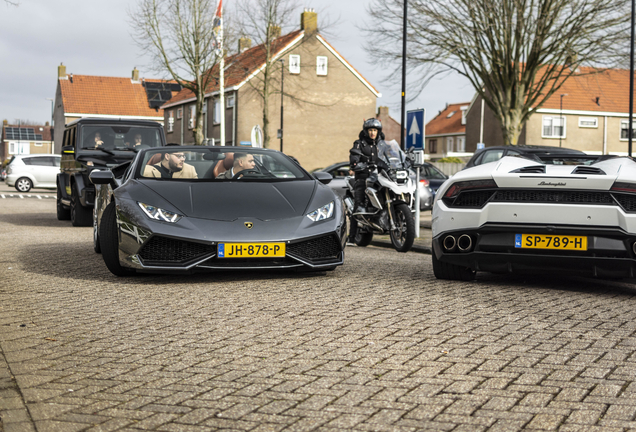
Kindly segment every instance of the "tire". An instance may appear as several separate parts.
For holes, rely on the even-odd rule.
[[[57,184],[57,219],[60,220],[70,220],[70,210],[64,207],[64,206],[61,202],[62,196],[61,189],[59,184]]]
[[[131,276],[135,274],[135,270],[121,266],[119,259],[119,252],[118,231],[116,217],[116,210],[114,201],[107,206],[102,215],[100,226],[99,238],[100,242],[100,248],[102,252],[102,256],[105,263],[110,272],[119,277]]]
[[[73,226],[80,227],[91,226],[92,222],[92,213],[91,209],[82,206],[79,196],[79,191],[74,183],[71,187],[71,193],[70,216],[71,222]]]
[[[358,226],[358,229],[355,238],[355,243],[357,246],[364,247],[368,246],[371,242],[373,238],[373,232],[363,232]]]
[[[97,221],[96,213],[96,209],[94,209],[93,214],[93,245],[95,253],[101,254],[101,247],[99,237]]]
[[[415,237],[415,225],[412,214],[409,207],[405,203],[400,203],[394,207],[395,213],[394,222],[396,226],[397,230],[391,230],[390,235],[391,241],[395,249],[399,252],[408,252],[412,247]]]
[[[475,279],[476,272],[469,268],[439,261],[433,247],[432,256],[432,263],[434,274],[437,279],[447,280],[470,281]]]
[[[24,193],[28,192],[32,189],[33,185],[32,181],[29,178],[25,177],[20,177],[16,182],[14,188],[19,192],[24,192]]]

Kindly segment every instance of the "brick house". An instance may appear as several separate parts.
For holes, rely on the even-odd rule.
[[[570,77],[557,92],[550,97],[529,119],[522,130],[518,144],[558,146],[581,150],[590,154],[607,154],[626,155],[628,150],[629,70],[611,69],[601,73]],[[470,105],[466,118],[466,151],[474,152],[479,141],[488,146],[504,145],[500,124],[486,104],[477,94]],[[581,68],[581,72],[586,72],[586,68]]]
[[[401,126],[399,122],[389,115],[389,107],[379,106],[376,117],[382,123],[383,129],[385,136],[386,141],[395,140],[401,146]]]
[[[425,133],[425,153],[432,159],[450,156],[461,157],[470,155],[466,151],[466,113],[470,102],[462,103],[447,104],[445,108],[438,113],[439,114],[426,124]]]
[[[275,61],[284,60],[284,125],[283,138],[284,152],[297,158],[306,169],[323,167],[348,158],[348,151],[361,129],[363,119],[374,117],[379,92],[348,63],[317,31],[317,14],[309,9],[301,14],[301,29],[279,37],[273,42],[273,57]],[[206,90],[204,136],[217,144],[234,145],[249,144],[254,126],[262,127],[263,117],[263,100],[254,88],[254,84],[262,76],[265,63],[265,50],[263,45],[242,49],[238,54],[228,57],[225,61],[225,107],[221,110],[218,83]],[[193,136],[195,97],[191,91],[184,89],[163,106],[167,141],[190,145],[195,141]],[[281,98],[280,94],[269,97],[269,124],[270,148],[280,150],[280,141],[277,137],[277,131],[280,127]],[[225,115],[226,137],[220,138],[220,115]],[[275,86],[279,86],[281,77],[278,69]],[[217,76],[218,64],[211,72]]]
[[[56,126],[54,133],[55,152],[60,154],[64,129],[63,125],[80,118],[90,117],[97,118],[153,120],[163,124],[164,115],[160,106],[179,92],[182,87],[175,82],[165,80],[140,78],[138,69],[134,68],[132,72],[131,78],[79,75],[67,74],[65,65],[59,65],[58,70],[58,76],[53,118]]]
[[[13,155],[22,154],[50,154],[54,152],[53,146],[52,135],[53,129],[48,122],[44,125],[26,125],[22,124],[14,125],[10,124],[4,119],[0,136],[0,150],[1,162]]]

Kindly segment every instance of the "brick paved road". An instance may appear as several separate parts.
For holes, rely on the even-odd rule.
[[[564,431],[621,431],[636,427],[636,298],[633,284],[555,277],[512,277],[481,275],[472,283],[439,282],[433,278],[428,255],[375,248],[348,248],[346,265],[329,274],[301,275],[280,273],[214,274],[180,277],[152,276],[118,279],[108,273],[99,255],[92,253],[91,228],[74,228],[55,219],[53,200],[24,199],[0,201],[0,414],[4,431],[207,431],[211,430],[290,431],[315,430],[400,431],[416,430],[469,431],[559,430]]]

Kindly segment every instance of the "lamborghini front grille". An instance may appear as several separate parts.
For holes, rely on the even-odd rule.
[[[294,255],[300,258],[311,261],[315,261],[332,259],[336,259],[341,252],[341,248],[340,244],[334,235],[328,235],[287,245],[287,251],[290,255]]]
[[[146,262],[181,264],[217,251],[215,245],[208,245],[180,240],[173,239],[161,236],[154,236],[144,245],[138,255]]]

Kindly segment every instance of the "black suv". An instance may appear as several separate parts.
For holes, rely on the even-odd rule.
[[[93,169],[109,169],[131,160],[140,149],[144,148],[164,146],[166,144],[163,128],[159,123],[153,121],[83,118],[65,125],[60,171],[57,177],[57,220],[70,220],[74,226],[91,226],[93,221],[93,209],[95,198],[95,189],[88,176]]]

